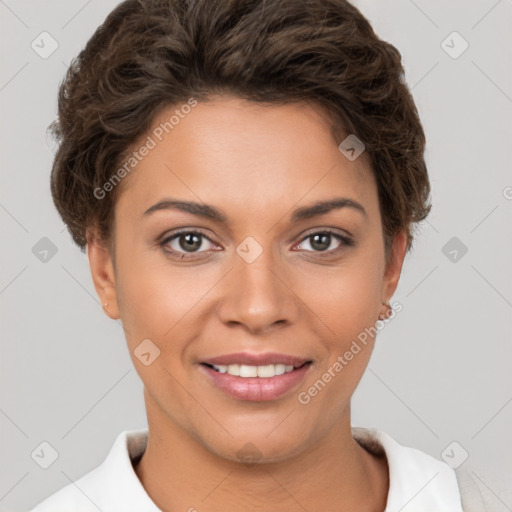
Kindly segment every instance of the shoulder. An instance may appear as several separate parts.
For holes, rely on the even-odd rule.
[[[352,428],[353,438],[364,448],[378,456],[385,454],[387,460],[389,472],[389,488],[386,512],[392,512],[413,510],[417,512],[463,512],[460,493],[455,471],[444,462],[418,449],[402,445],[385,432],[374,428]]]
[[[377,456],[386,455],[390,474],[390,487],[386,512],[415,510],[415,512],[431,510],[453,512],[510,512],[510,503],[512,503],[512,474],[500,474],[493,468],[477,466],[470,460],[455,468],[420,450],[402,445],[383,431],[372,428],[352,428],[353,437],[366,449]],[[406,506],[404,502],[408,495],[410,501]]]
[[[98,507],[94,500],[101,481],[101,465],[74,482],[70,483],[45,499],[28,512],[63,512],[71,510],[75,512],[98,512]]]
[[[105,512],[158,512],[157,508],[146,493],[133,468],[132,461],[144,451],[147,441],[147,429],[122,431],[117,437],[111,449],[103,463],[74,482],[70,483],[41,502],[28,512],[96,512],[100,511]]]

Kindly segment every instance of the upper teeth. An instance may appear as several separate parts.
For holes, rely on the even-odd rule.
[[[272,377],[293,371],[294,367],[293,365],[273,364],[262,366],[254,366],[233,364],[231,365],[212,365],[215,370],[221,373],[227,373],[234,376],[247,377],[260,377],[267,378]]]

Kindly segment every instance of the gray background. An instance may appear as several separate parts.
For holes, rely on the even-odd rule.
[[[508,0],[462,1],[360,0],[357,4],[380,36],[396,45],[402,53],[408,77],[428,138],[427,160],[433,188],[433,210],[429,220],[421,225],[413,252],[407,256],[396,297],[404,309],[380,334],[376,351],[354,398],[353,424],[381,428],[403,444],[413,446],[438,457],[455,440],[447,452],[455,461],[468,452],[467,462],[497,502],[493,510],[512,510],[511,484],[512,476],[512,349],[511,345],[512,279],[512,183],[510,147],[512,140],[511,19],[512,3]],[[0,220],[2,229],[0,291],[2,338],[1,348],[0,461],[0,510],[25,510],[102,462],[119,431],[146,426],[141,386],[126,349],[121,325],[106,318],[95,294],[85,254],[73,245],[51,202],[48,182],[54,147],[44,131],[56,114],[56,91],[69,63],[118,1],[28,1],[0,0],[1,66],[0,76],[2,183],[0,194]],[[47,469],[42,469],[30,455],[45,440],[58,451],[58,459]],[[45,30],[59,43],[56,51],[44,60],[30,45]],[[455,30],[469,43],[469,48],[456,59],[447,54],[461,51],[463,42],[454,35],[443,42]],[[57,252],[43,253],[50,239]]]

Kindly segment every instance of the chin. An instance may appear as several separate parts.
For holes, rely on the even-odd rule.
[[[220,438],[204,438],[200,441],[207,450],[224,459],[249,465],[255,465],[273,463],[284,461],[296,456],[305,451],[312,441],[303,428],[292,428],[288,425],[279,431],[280,427],[273,431],[268,429],[266,425],[262,429],[261,424],[253,424],[253,428],[235,431],[229,430],[234,437],[224,436]]]

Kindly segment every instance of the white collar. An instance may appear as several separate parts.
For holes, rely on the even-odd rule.
[[[73,510],[77,512],[97,512],[98,508],[105,512],[161,512],[149,496],[138,478],[132,465],[132,460],[143,454],[147,444],[148,429],[124,430],[119,434],[106,458],[102,464],[75,482],[65,487],[39,504],[32,512],[55,512]],[[401,445],[386,433],[377,429],[353,427],[352,432],[355,439],[368,450],[376,454],[385,453],[390,471],[390,485],[385,512],[462,512],[461,500],[455,472],[446,464],[419,450]]]
[[[462,512],[461,498],[456,475],[453,469],[443,462],[417,449],[404,446],[400,444],[387,434],[379,429],[352,427],[353,438],[370,451],[379,454],[385,452],[389,468],[390,484],[385,512]]]

